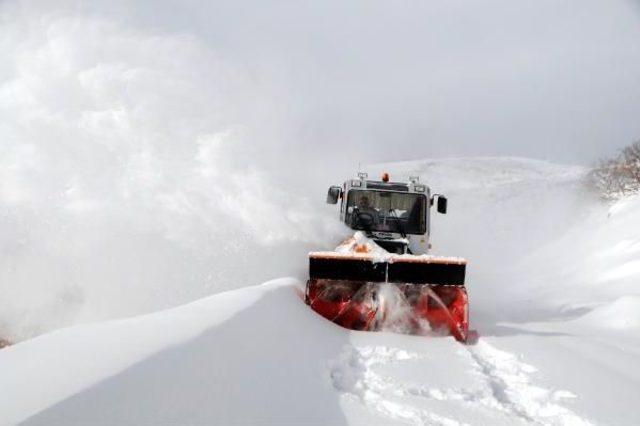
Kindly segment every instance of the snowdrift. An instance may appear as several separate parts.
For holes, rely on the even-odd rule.
[[[175,309],[141,317],[64,329],[11,347],[1,352],[2,377],[0,394],[11,395],[11,403],[2,410],[0,423],[5,424],[27,420],[25,424],[94,424],[98,421],[107,424],[200,424],[265,423],[269,424],[318,422],[341,424],[344,419],[327,375],[326,361],[337,354],[346,342],[346,335],[330,323],[318,320],[299,299],[297,283],[289,278],[250,288],[221,294]]]
[[[543,304],[550,305],[551,309],[564,314],[587,312],[581,322],[592,326],[637,329],[640,291],[640,206],[640,196],[619,201],[611,206],[599,204],[585,208],[585,217],[573,224],[554,241],[538,249],[524,260],[518,267],[521,272],[531,271],[521,285],[522,289],[540,296]],[[535,264],[544,264],[546,268],[535,271]]]

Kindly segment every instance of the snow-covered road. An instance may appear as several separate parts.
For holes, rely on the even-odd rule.
[[[575,398],[574,394],[566,390],[545,389],[537,384],[535,378],[536,368],[521,361],[512,353],[502,351],[483,340],[473,347],[445,348],[423,348],[417,351],[379,346],[349,346],[331,373],[336,388],[356,398],[370,409],[392,419],[419,425],[424,424],[446,425],[477,424],[590,424],[565,405],[563,400]]]

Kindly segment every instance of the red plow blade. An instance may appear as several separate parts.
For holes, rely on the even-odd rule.
[[[310,277],[306,288],[305,301],[315,311],[324,317],[348,329],[373,331],[385,330],[411,334],[451,334],[457,341],[468,342],[475,338],[475,333],[469,332],[468,311],[468,298],[464,283],[466,260],[454,258],[392,256],[382,261],[375,261],[368,255],[344,255],[331,252],[322,252],[310,254]]]
[[[450,334],[459,341],[466,342],[469,334],[468,325],[468,302],[466,290],[461,286],[434,286],[415,284],[366,283],[353,281],[313,280],[307,282],[306,302],[315,311],[324,317],[346,328],[356,330],[376,331],[380,330],[422,335],[433,334]]]

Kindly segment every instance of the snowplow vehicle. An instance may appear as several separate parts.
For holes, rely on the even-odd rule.
[[[359,173],[357,179],[348,180],[341,186],[330,186],[326,203],[337,204],[340,200],[340,220],[354,231],[354,235],[346,239],[333,251],[315,252],[309,253],[309,278],[306,285],[305,302],[320,315],[348,329],[373,331],[386,330],[412,334],[450,334],[460,342],[470,342],[477,335],[469,332],[468,313],[468,299],[465,285],[466,259],[430,255],[430,214],[433,207],[443,215],[447,210],[447,199],[441,194],[431,194],[430,188],[420,182],[418,177],[411,177],[408,182],[391,182],[387,173],[382,174],[381,180],[369,180],[367,173]]]

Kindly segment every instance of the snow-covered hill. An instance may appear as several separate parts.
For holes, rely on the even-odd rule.
[[[300,300],[302,281],[298,278],[283,279],[215,295],[184,306],[143,316],[66,328],[0,350],[0,394],[11,396],[2,400],[0,423],[51,424],[409,424],[505,424],[638,424],[640,416],[634,407],[640,395],[640,285],[640,264],[640,199],[629,199],[607,207],[582,190],[583,169],[515,158],[471,158],[378,165],[369,169],[372,174],[383,169],[395,176],[419,174],[435,191],[448,195],[450,214],[433,218],[435,253],[468,257],[472,325],[481,335],[478,345],[465,347],[450,339],[346,331],[312,313]]]

